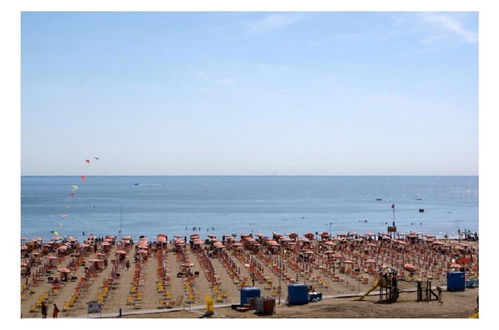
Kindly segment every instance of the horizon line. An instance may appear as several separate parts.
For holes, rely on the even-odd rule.
[[[250,176],[257,177],[273,177],[277,176],[282,177],[343,177],[349,176],[368,177],[404,176],[423,177],[434,177],[438,176],[445,177],[479,177],[479,174],[456,174],[452,175],[432,174],[282,174],[284,175],[276,174],[93,174],[84,176],[90,177],[103,176],[116,177],[157,176],[184,177],[246,177]],[[21,174],[21,177],[34,176],[51,176],[55,177],[59,176],[62,177],[81,176],[76,174]]]

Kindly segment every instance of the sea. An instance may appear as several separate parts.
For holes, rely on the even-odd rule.
[[[28,238],[41,237],[46,241],[55,236],[74,236],[81,240],[90,234],[100,236],[109,235],[143,235],[154,241],[157,234],[188,236],[196,232],[202,236],[215,235],[262,233],[270,237],[274,232],[282,234],[313,232],[349,233],[386,232],[388,226],[395,222],[399,233],[415,232],[454,237],[461,231],[478,232],[478,176],[88,176],[84,180],[78,176],[21,176],[21,234]]]

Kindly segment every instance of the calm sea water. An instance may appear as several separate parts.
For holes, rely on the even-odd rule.
[[[122,229],[122,234],[143,235],[153,238],[159,233],[185,236],[193,233],[193,227],[201,227],[201,234],[254,233],[261,232],[269,236],[273,231],[284,234],[292,232],[298,233],[331,231],[335,233],[342,232],[383,232],[392,221],[393,215],[391,205],[395,203],[395,220],[400,232],[416,231],[439,235],[457,235],[457,229],[478,231],[478,177],[424,177],[378,176],[372,177],[358,176],[301,176],[185,176],[94,176],[82,181],[76,176],[23,176],[21,180],[21,234],[30,238],[40,236],[46,239],[52,238],[51,231],[58,231],[62,236],[73,235],[81,239],[83,232],[97,235],[116,234]],[[74,183],[79,187],[74,197],[68,196]],[[424,209],[424,213],[419,212],[420,207]]]

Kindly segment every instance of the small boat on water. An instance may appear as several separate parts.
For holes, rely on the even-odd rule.
[[[374,200],[378,201],[382,201],[382,199],[381,198],[377,198]]]
[[[418,198],[414,199],[419,201],[420,200],[424,200],[421,198]]]

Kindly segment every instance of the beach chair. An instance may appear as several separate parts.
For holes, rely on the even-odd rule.
[[[158,303],[158,309],[161,309],[166,308],[166,304],[165,300],[161,299],[160,299]]]
[[[176,301],[176,306],[181,306],[183,302],[183,296],[179,295]]]

